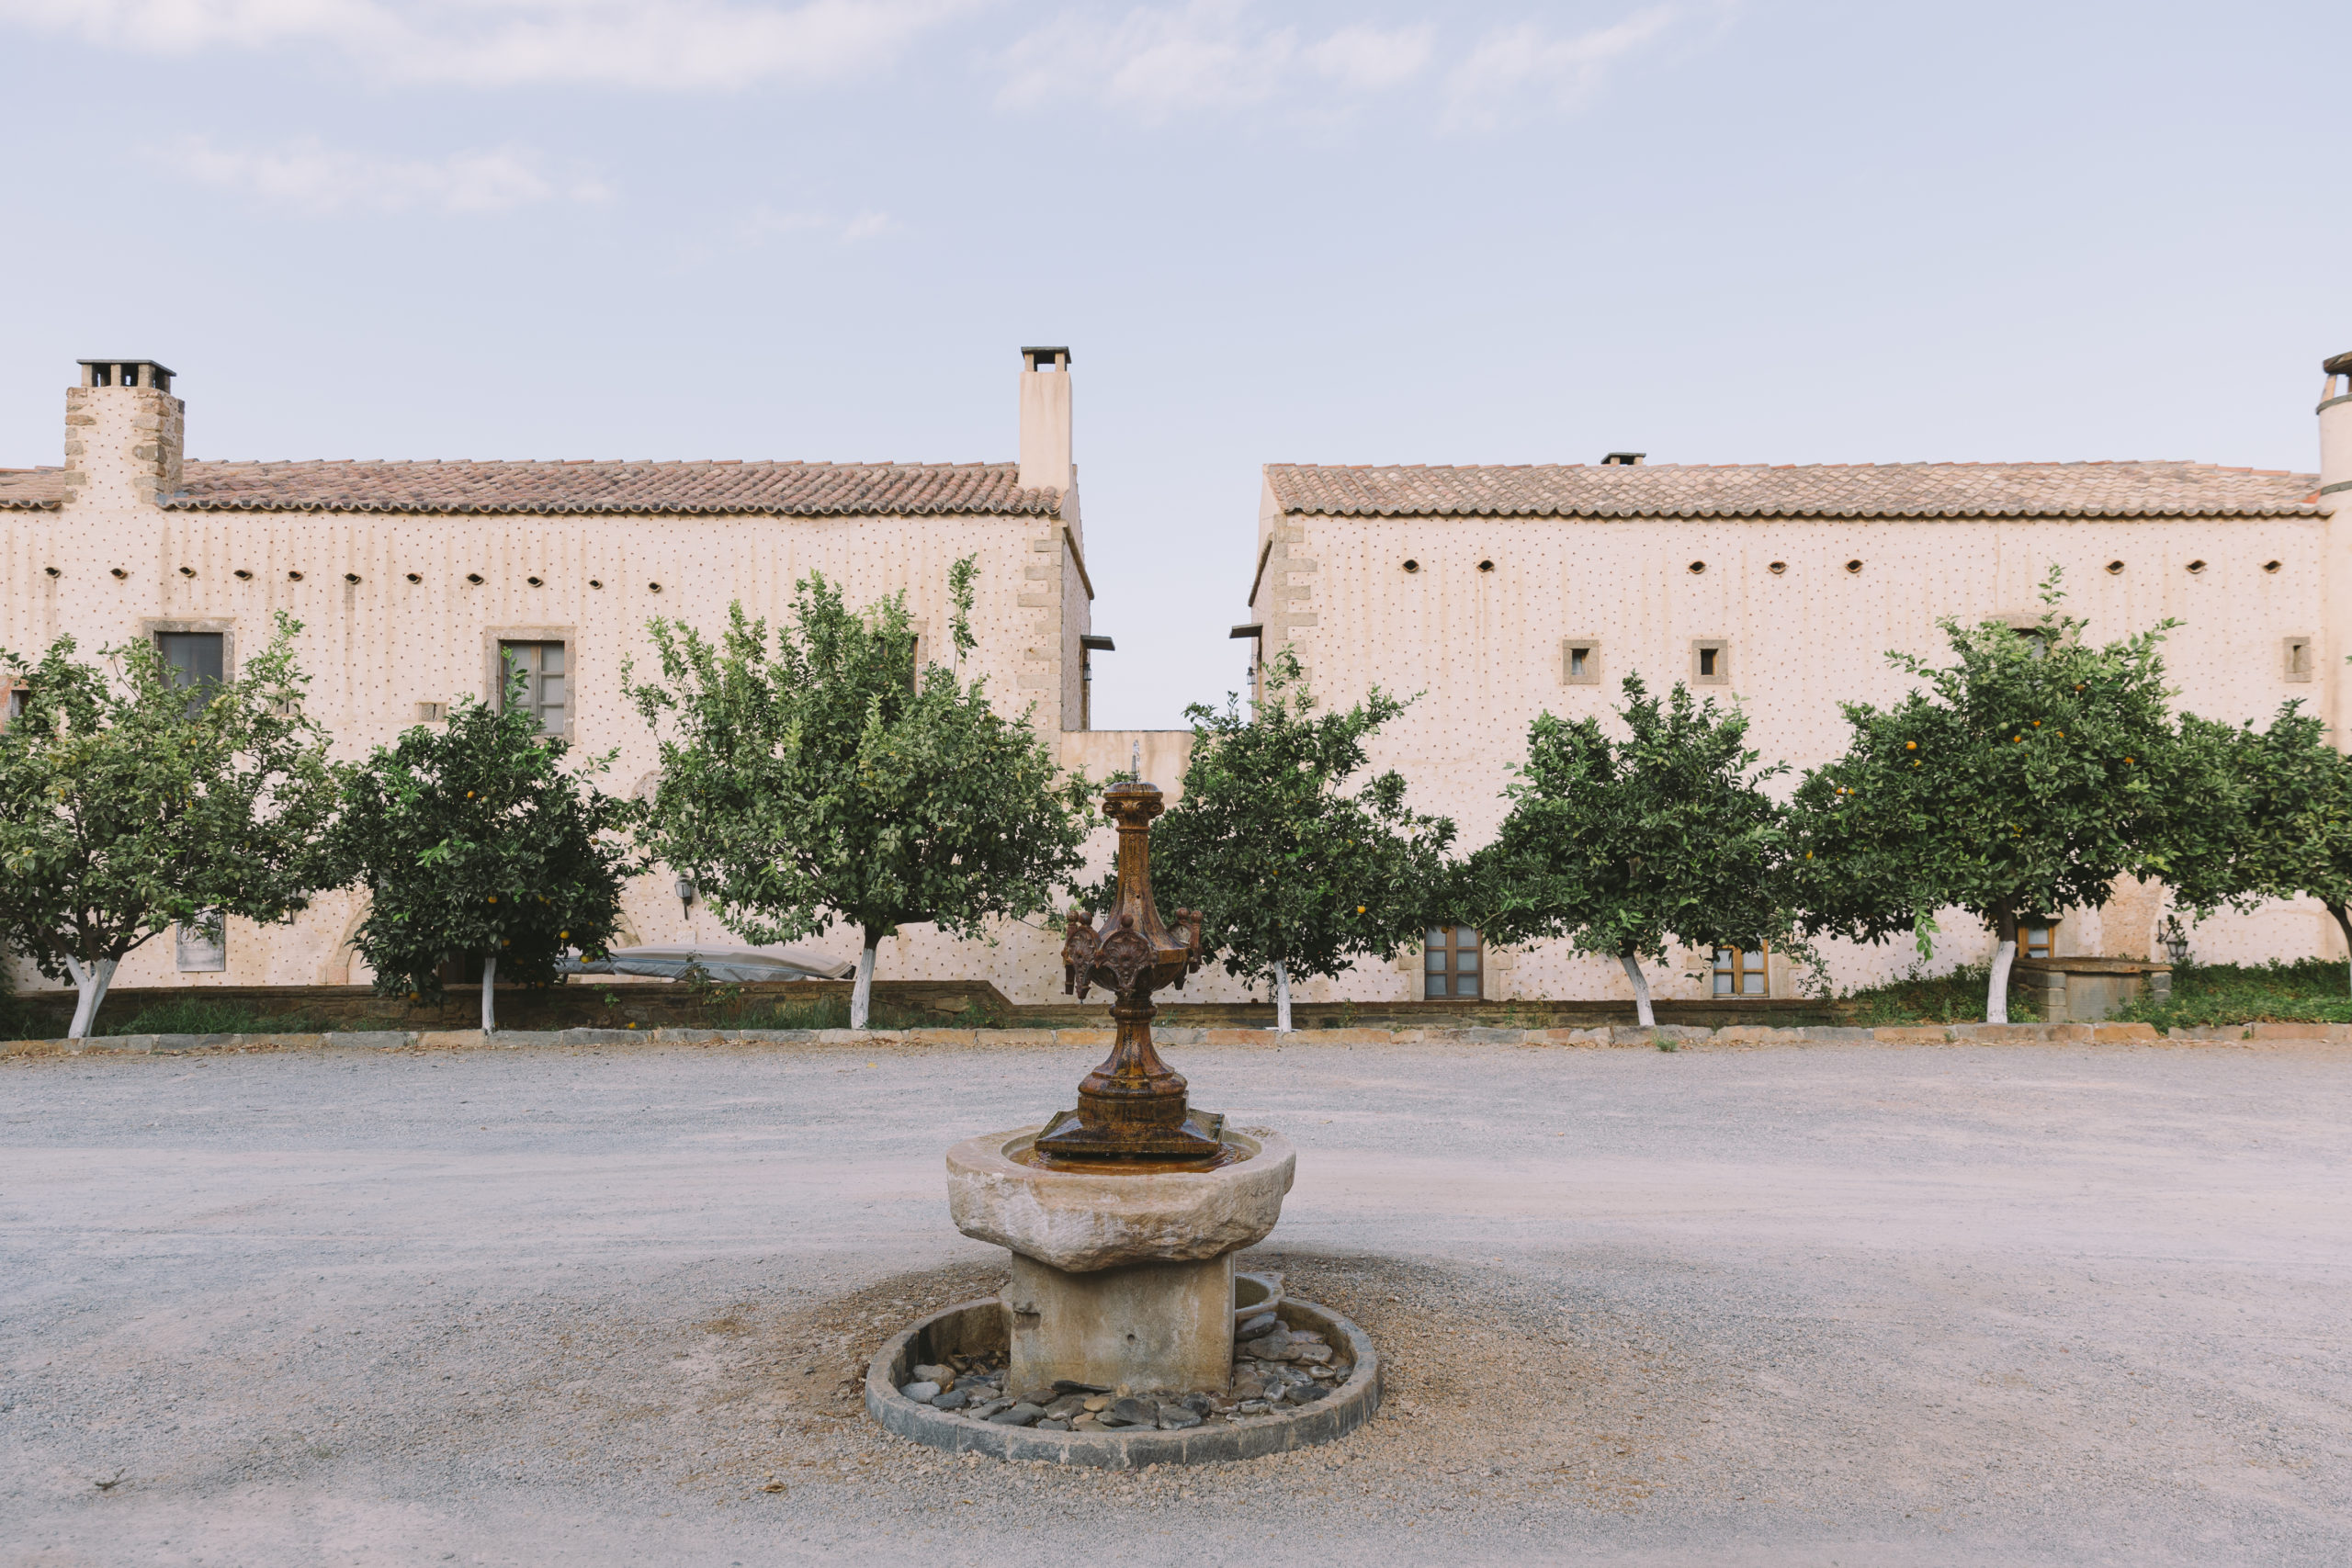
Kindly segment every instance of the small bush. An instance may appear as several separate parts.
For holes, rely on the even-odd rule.
[[[792,1031],[845,1029],[849,1026],[849,999],[845,995],[718,1007],[713,1010],[710,1027],[724,1029]],[[876,998],[870,1005],[869,1028],[890,1031],[927,1028],[976,1029],[996,1027],[983,1008],[970,1003],[956,1013],[942,1013],[929,1009],[891,1004]]]
[[[2170,998],[2161,1003],[2150,993],[2118,1012],[2118,1020],[2150,1022],[2161,1029],[2258,1022],[2352,1022],[2352,995],[2347,995],[2347,966],[2338,960],[2307,959],[2290,964],[2275,961],[2263,965],[2184,964],[2174,969]]]
[[[1910,1024],[1984,1021],[1990,964],[1962,965],[1939,975],[1926,975],[1924,963],[1915,962],[1909,970],[1894,981],[1842,993],[1836,998],[1838,1013],[1860,1027],[1885,1027]],[[2007,1004],[2011,1021],[2040,1021],[2040,1013],[2014,989]]]

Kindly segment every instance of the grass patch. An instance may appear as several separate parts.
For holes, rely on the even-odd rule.
[[[1889,1027],[1910,1024],[1984,1022],[1990,964],[1964,965],[1939,975],[1925,974],[1921,964],[1917,963],[1901,976],[1882,985],[1843,992],[1834,1000],[1837,1012],[1856,1027]],[[2007,1005],[2011,1022],[2040,1022],[2040,1013],[2013,988]]]
[[[2162,1002],[2146,994],[2116,1014],[2119,1021],[2149,1022],[2161,1029],[2261,1022],[2352,1022],[2352,999],[2346,964],[2335,960],[2308,959],[2290,964],[2277,961],[2262,965],[2187,964],[2174,969],[2170,998]]]
[[[112,1036],[141,1034],[310,1033],[322,1032],[331,1026],[298,1014],[265,1015],[250,1004],[238,1001],[187,998],[147,1006],[125,1021],[108,1021],[102,1018],[92,1032],[95,1035]]]
[[[707,1027],[735,1030],[782,1031],[841,1030],[850,1028],[850,1005],[847,997],[832,996],[808,999],[715,1006]],[[869,1029],[886,1031],[918,1029],[982,1029],[997,1027],[983,1008],[974,1003],[950,1014],[929,1009],[890,1004],[877,998],[869,1007]]]

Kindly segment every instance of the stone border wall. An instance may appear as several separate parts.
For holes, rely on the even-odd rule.
[[[1155,1031],[1156,1042],[1168,1046],[1213,1045],[1278,1048],[1287,1045],[1510,1045],[1527,1048],[1745,1048],[1807,1044],[2129,1044],[2301,1042],[2352,1045],[2352,1024],[2266,1023],[2208,1026],[2161,1032],[2147,1023],[1960,1024],[1886,1027],[1721,1028],[1616,1026],[1525,1030],[1498,1028],[1325,1029],[1282,1033],[1267,1029],[1170,1029]],[[779,1044],[871,1048],[1109,1048],[1115,1037],[1110,1029],[731,1031],[695,1028],[582,1029],[555,1032],[390,1031],[296,1034],[136,1035],[0,1042],[0,1056],[123,1053],[135,1054],[320,1048],[411,1049],[509,1049],[565,1046]]]

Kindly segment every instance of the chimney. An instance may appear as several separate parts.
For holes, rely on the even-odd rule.
[[[139,359],[82,359],[81,385],[68,389],[63,480],[74,502],[152,504],[181,489],[184,451],[184,402],[170,393],[175,372],[154,361]]]
[[[1023,365],[1020,379],[1019,483],[1022,488],[1069,491],[1072,478],[1072,421],[1069,377],[1070,352],[1067,346],[1035,347],[1022,348]]]
[[[2352,656],[2352,542],[2343,536],[2352,532],[2352,352],[2324,359],[2322,400],[2317,408],[2320,442],[2319,507],[2334,513],[2326,527],[2323,569],[2324,605],[2322,637],[2323,711],[2337,750],[2352,753],[2352,680],[2346,680],[2346,656]]]

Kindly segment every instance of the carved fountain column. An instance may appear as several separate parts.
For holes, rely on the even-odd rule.
[[[1003,1295],[1011,1340],[1011,1388],[1043,1389],[1057,1380],[1140,1390],[1221,1388],[1230,1381],[1233,1314],[1231,1255],[1272,1232],[1295,1170],[1295,1151],[1278,1134],[1227,1130],[1222,1116],[1190,1110],[1185,1080],[1159,1058],[1151,1037],[1152,991],[1181,985],[1201,964],[1201,915],[1179,909],[1174,926],[1164,924],[1153,900],[1149,872],[1149,824],[1164,808],[1160,790],[1135,781],[1106,791],[1103,811],[1119,826],[1117,899],[1098,926],[1073,911],[1063,953],[1067,990],[1082,1000],[1094,985],[1111,989],[1116,1034],[1110,1055],[1080,1082],[1077,1105],[1043,1125],[968,1140],[948,1152],[951,1215],[963,1232],[1012,1251],[1012,1279]]]

